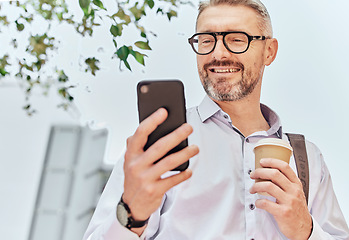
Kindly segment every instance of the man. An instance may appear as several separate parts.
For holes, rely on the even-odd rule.
[[[279,119],[275,113],[260,102],[261,85],[264,68],[273,62],[277,54],[278,42],[272,36],[272,29],[269,15],[263,4],[258,0],[212,0],[200,5],[195,34],[189,40],[197,56],[197,65],[200,78],[207,95],[199,106],[188,110],[187,115],[188,122],[156,143],[144,152],[143,148],[150,133],[166,119],[167,113],[164,109],[160,109],[140,124],[134,135],[127,140],[127,149],[123,160],[124,167],[116,166],[105,189],[89,227],[85,235],[85,239],[164,239],[168,240],[261,239],[349,239],[349,231],[339,207],[332,186],[330,176],[319,150],[310,142],[306,142],[310,173],[310,188],[308,206],[304,195],[301,183],[297,176],[293,156],[289,165],[277,159],[262,159],[263,169],[254,170],[254,159],[253,148],[258,140],[265,138],[278,138],[287,139],[282,130]],[[178,153],[173,154],[154,164],[160,157],[188,137],[190,145]],[[190,168],[180,173],[171,173],[170,170],[190,159]],[[254,179],[259,178],[271,181],[255,183]],[[272,197],[263,197],[259,192],[266,192]]]

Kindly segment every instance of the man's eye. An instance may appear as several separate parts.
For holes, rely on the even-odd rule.
[[[235,42],[236,43],[245,42],[245,40],[241,38],[232,38],[227,40],[230,42]]]
[[[201,44],[212,44],[210,43],[215,42],[210,39],[205,39],[201,41],[200,40]]]
[[[229,44],[245,44],[246,42],[246,40],[242,38],[229,38],[231,39],[226,39],[226,42]]]

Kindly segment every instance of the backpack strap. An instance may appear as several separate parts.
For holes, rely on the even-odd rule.
[[[305,143],[305,139],[304,135],[298,134],[296,134],[286,133],[287,136],[293,149],[293,153],[295,160],[299,179],[302,182],[303,188],[307,203],[308,205],[309,184],[309,170],[308,161]]]

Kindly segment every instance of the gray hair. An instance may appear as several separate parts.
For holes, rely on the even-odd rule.
[[[199,11],[196,22],[197,22],[199,17],[203,11],[209,7],[221,5],[242,6],[248,7],[254,10],[257,14],[259,18],[259,22],[258,26],[262,33],[263,34],[269,37],[273,37],[273,32],[272,28],[271,19],[269,14],[264,4],[259,0],[210,0],[208,1],[200,2],[199,9]]]

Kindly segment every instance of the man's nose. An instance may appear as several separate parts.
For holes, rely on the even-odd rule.
[[[225,46],[222,38],[218,38],[217,41],[215,48],[212,54],[212,55],[215,59],[219,60],[231,57],[231,53],[232,54]]]

